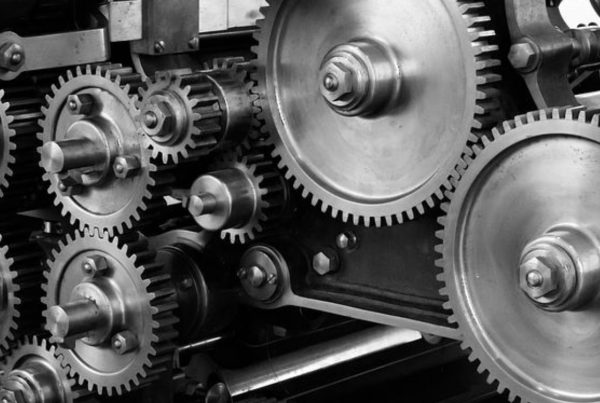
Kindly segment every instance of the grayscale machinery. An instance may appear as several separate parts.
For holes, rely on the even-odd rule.
[[[159,402],[443,402],[600,403],[600,194],[600,115],[600,0],[0,0],[0,403]]]

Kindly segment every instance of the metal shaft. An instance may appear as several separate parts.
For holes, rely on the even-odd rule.
[[[390,327],[374,327],[336,340],[330,341],[270,360],[242,370],[222,372],[223,383],[215,385],[209,392],[207,402],[227,401],[229,399],[285,382],[369,356],[396,347],[416,341],[422,338],[420,333],[415,331]],[[222,401],[224,392],[228,397]]]
[[[42,149],[42,163],[45,170],[50,173],[59,173],[78,168],[89,167],[105,162],[107,158],[107,153],[104,147],[88,139],[78,139],[66,140],[58,142],[49,142],[45,144]]]
[[[48,329],[53,336],[59,340],[63,340],[68,337],[84,334],[96,328],[101,311],[95,303],[89,300],[82,300],[69,303],[65,305],[50,307],[48,317]]]

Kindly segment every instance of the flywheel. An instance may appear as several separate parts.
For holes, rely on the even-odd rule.
[[[489,382],[498,382],[500,392],[508,390],[511,401],[546,403],[600,402],[600,384],[596,376],[600,370],[600,300],[598,290],[600,267],[600,117],[582,110],[563,109],[531,113],[504,124],[502,128],[495,131],[491,142],[485,138],[483,151],[476,146],[460,167],[462,178],[445,209],[448,215],[440,220],[445,229],[438,234],[443,240],[442,279],[446,286],[440,292],[450,299],[446,306],[453,311],[450,321],[458,324],[464,339],[463,347],[472,349],[471,359],[480,361],[479,372],[489,371]]]
[[[258,120],[264,123],[264,130],[270,134],[282,167],[287,169],[287,176],[313,204],[343,220],[366,225],[389,225],[411,219],[442,198],[444,189],[449,188],[448,178],[469,140],[476,141],[484,130],[497,123],[498,106],[494,84],[498,82],[495,35],[483,1],[425,0],[406,2],[383,0],[305,0],[270,0],[270,7],[262,10],[266,18],[259,22],[257,61]]]

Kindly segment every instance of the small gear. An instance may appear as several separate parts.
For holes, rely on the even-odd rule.
[[[31,227],[26,219],[19,219],[18,222],[6,223],[7,218],[3,217],[4,223],[0,229],[0,286],[0,352],[6,351],[17,339],[23,335],[40,330],[40,325],[42,306],[39,301],[42,291],[40,284],[43,280],[43,272],[41,265],[43,253],[36,245],[29,241],[29,236],[31,232]]]
[[[60,77],[60,85],[52,87],[53,95],[47,97],[48,107],[43,108],[44,118],[40,123],[44,131],[38,137],[44,142],[40,152],[42,158],[40,164],[46,171],[44,178],[49,184],[49,193],[55,195],[55,205],[61,206],[63,215],[69,217],[72,225],[78,224],[80,229],[89,228],[112,234],[121,232],[165,206],[164,197],[168,192],[167,186],[174,180],[167,167],[158,168],[151,160],[151,154],[143,145],[137,121],[136,92],[143,84],[139,75],[120,65],[100,65],[93,72],[92,67],[78,68],[74,74],[69,71],[66,78]]]
[[[83,233],[78,233],[62,242],[48,263],[47,282],[44,286],[46,293],[42,300],[45,305],[46,326],[52,335],[51,341],[59,343],[58,352],[62,355],[81,385],[87,384],[88,390],[103,394],[120,394],[133,388],[155,380],[163,372],[169,370],[177,334],[173,327],[177,320],[174,314],[177,304],[174,288],[162,264],[156,262],[154,253],[149,251],[147,241],[138,234],[133,233],[122,239],[122,246],[117,240],[91,233],[86,229]]]
[[[269,155],[272,147],[256,144],[251,147],[246,142],[245,145],[220,157],[218,161],[212,165],[210,172],[199,177],[192,186],[189,198],[184,203],[202,228],[209,231],[221,231],[221,237],[232,243],[245,243],[254,239],[259,234],[278,224],[287,210],[290,193],[287,182]],[[225,195],[231,193],[231,197]],[[214,205],[210,204],[214,199]]]
[[[64,364],[63,359],[56,351],[56,347],[44,339],[33,336],[22,341],[12,350],[3,367],[4,373],[0,381],[0,401],[14,401],[13,398],[20,395],[27,395],[36,396],[37,400],[26,400],[33,403],[42,403],[48,401],[64,403],[74,403],[89,395],[87,391],[77,385],[75,381],[69,374],[69,368]],[[17,402],[22,401],[17,398]],[[30,382],[33,378],[34,382]]]
[[[500,81],[498,50],[484,2],[471,0],[431,0],[411,2],[409,7],[399,7],[393,2],[361,0],[341,4],[335,0],[318,1],[268,0],[269,6],[260,10],[266,19],[258,21],[255,81],[257,119],[275,146],[274,156],[281,158],[280,167],[286,170],[286,176],[315,206],[320,205],[322,211],[356,224],[382,226],[411,220],[443,199],[444,190],[450,188],[449,175],[468,143],[476,141],[503,117],[496,86]],[[439,23],[430,24],[432,14]],[[414,71],[419,71],[417,80]]]
[[[597,313],[597,277],[600,273],[599,261],[600,217],[597,190],[600,186],[600,115],[577,108],[532,112],[505,123],[493,131],[492,138],[483,137],[483,148],[475,146],[466,153],[454,176],[455,189],[447,195],[450,201],[441,207],[446,214],[438,220],[444,228],[435,235],[443,242],[435,249],[443,256],[435,263],[444,270],[439,279],[444,285],[439,292],[449,300],[444,306],[452,311],[449,321],[458,327],[463,337],[462,348],[470,350],[470,361],[479,361],[479,373],[487,372],[487,382],[496,384],[500,393],[508,391],[509,401],[545,403],[600,402],[600,389],[596,375],[600,369],[598,343],[600,323]]]
[[[147,145],[152,151],[153,157],[162,159],[165,164],[171,160],[176,164],[181,159],[193,159],[206,155],[217,148],[227,148],[240,142],[251,129],[253,112],[252,99],[246,71],[239,59],[220,59],[205,67],[205,71],[190,73],[183,73],[176,71],[158,72],[153,80],[148,81],[146,89],[140,89],[141,100],[139,106],[141,111],[140,118]]]

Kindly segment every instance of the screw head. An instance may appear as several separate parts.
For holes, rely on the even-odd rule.
[[[0,48],[0,67],[6,70],[15,72],[19,70],[23,65],[25,61],[25,55],[24,48],[19,44],[10,42],[3,44]]]
[[[103,256],[97,255],[92,255],[87,257],[86,257],[82,263],[82,270],[86,275],[93,276],[99,276],[103,274],[107,271],[109,267],[108,262]]]
[[[257,266],[253,266],[248,269],[247,275],[245,279],[252,287],[256,288],[260,288],[266,283],[267,279],[267,275],[261,267]]]
[[[118,333],[112,337],[111,341],[111,345],[113,350],[120,355],[123,355],[136,349],[139,344],[137,336],[132,332],[127,330]]]
[[[323,276],[337,272],[339,269],[340,264],[339,257],[336,252],[332,249],[326,248],[314,255],[312,262],[313,270],[320,275]]]
[[[357,245],[358,241],[357,237],[354,233],[350,232],[344,232],[339,234],[336,238],[336,245],[339,249],[344,250],[349,250],[354,249]]]
[[[552,265],[547,259],[540,257],[533,257],[524,260],[520,267],[520,285],[522,290],[532,299],[537,300],[546,296],[558,288],[558,277],[557,268]]]
[[[70,113],[74,115],[88,115],[94,110],[95,100],[93,96],[89,94],[77,94],[75,95],[69,95],[67,99],[67,107]]]
[[[156,41],[154,44],[154,51],[157,53],[163,53],[165,49],[165,42],[161,40],[160,41]]]
[[[117,178],[124,179],[131,177],[136,174],[141,167],[140,160],[135,156],[120,156],[115,159],[113,166],[113,170]]]
[[[531,72],[540,64],[540,55],[534,44],[526,41],[515,44],[511,46],[508,57],[509,60],[515,69],[522,72]]]

